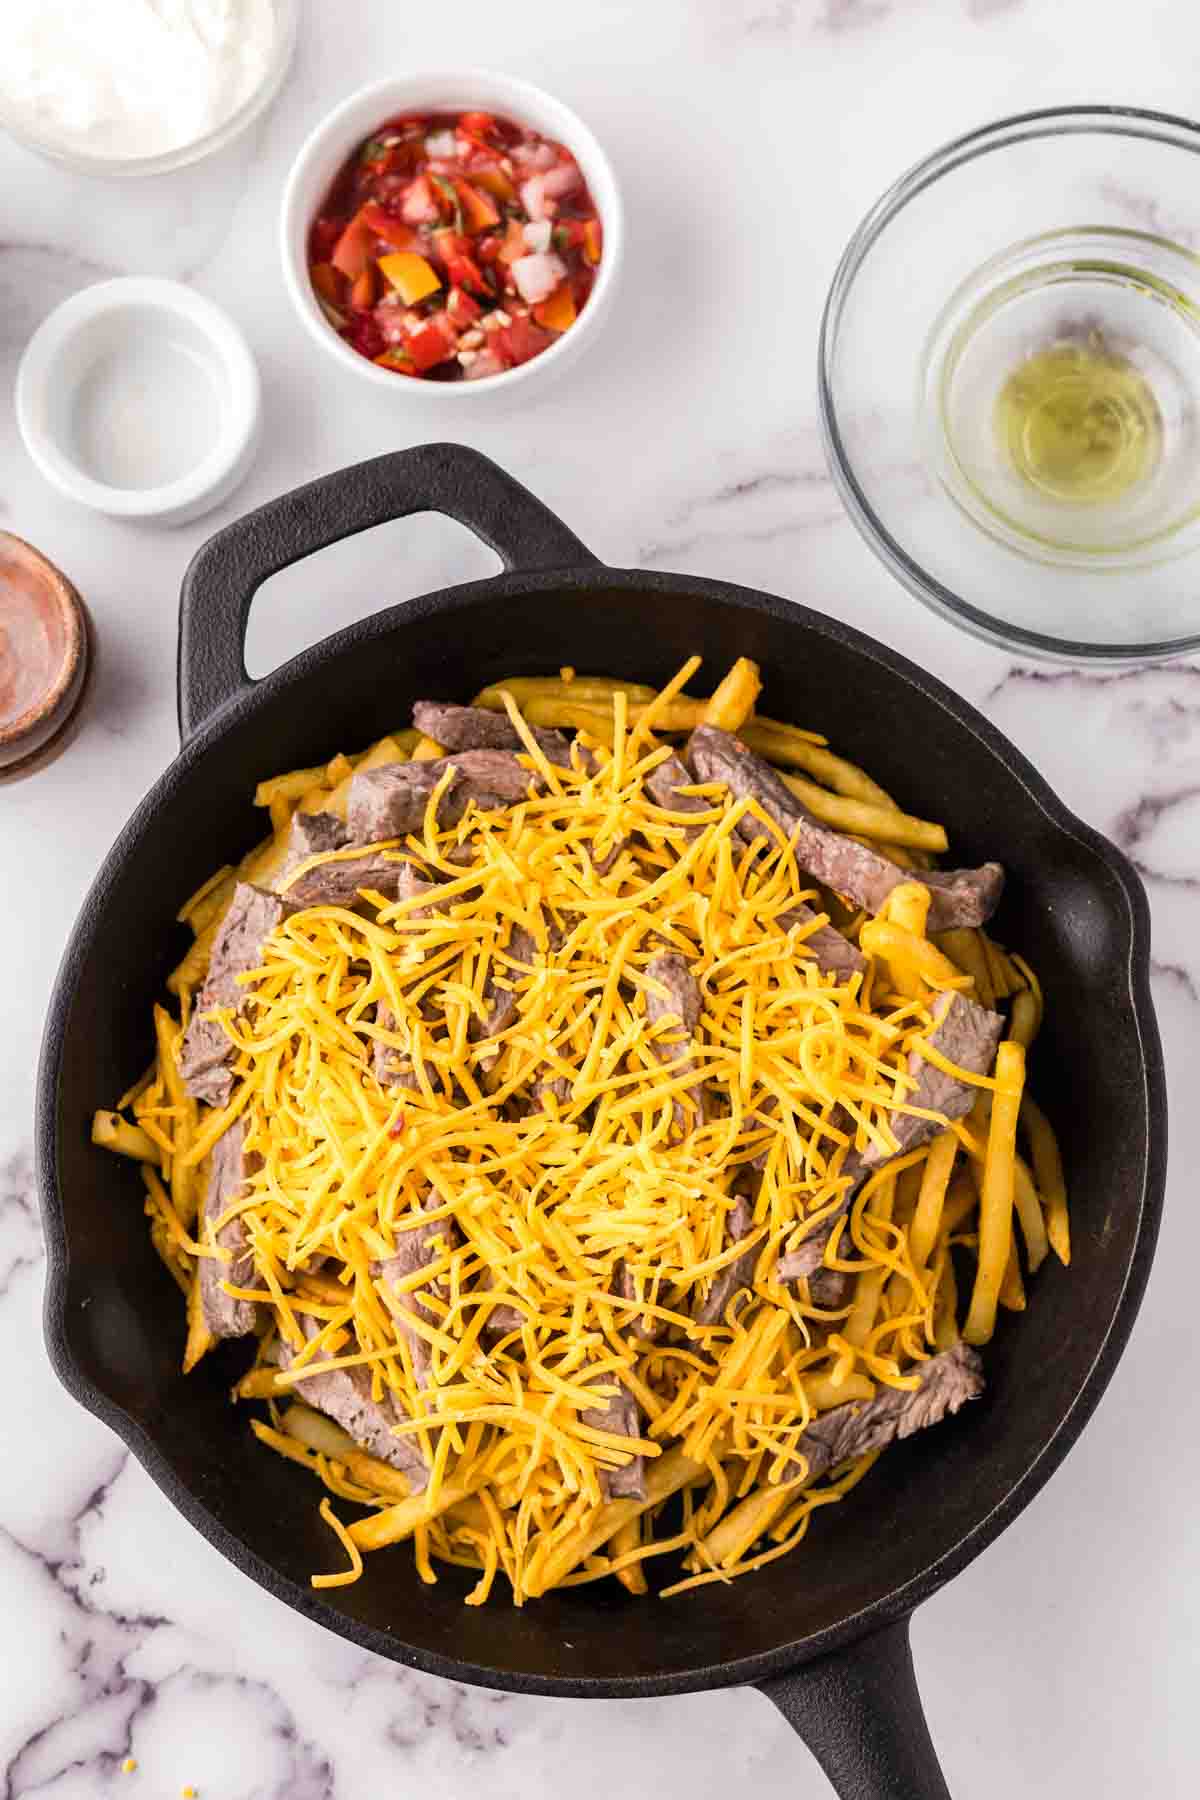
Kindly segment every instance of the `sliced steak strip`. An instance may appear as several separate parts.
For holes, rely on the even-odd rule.
[[[236,1338],[248,1335],[256,1326],[259,1311],[255,1303],[235,1298],[224,1291],[223,1282],[240,1287],[254,1286],[254,1264],[244,1217],[239,1214],[218,1231],[214,1240],[219,1248],[231,1254],[228,1262],[210,1257],[199,1258],[199,1286],[202,1317],[209,1332],[216,1338]],[[216,1221],[228,1206],[244,1196],[247,1176],[254,1171],[251,1160],[244,1151],[245,1124],[240,1117],[220,1136],[210,1153],[208,1182],[203,1203],[203,1218],[206,1225]]]
[[[239,1015],[251,996],[236,978],[261,966],[263,945],[270,932],[293,910],[288,901],[246,882],[238,884],[214,941],[207,976],[195,1002],[193,1013],[183,1039],[179,1066],[184,1085],[191,1096],[216,1107],[228,1104],[233,1084],[229,1066],[235,1051],[220,1021],[203,1017],[212,1008],[230,1008]]]
[[[827,923],[808,933],[803,942],[813,956],[821,973],[843,979],[865,971],[867,960],[861,951],[833,926]],[[807,926],[820,915],[805,902],[799,902],[796,906],[777,916],[776,923],[786,932],[797,926]]]
[[[903,882],[921,881],[932,890],[928,927],[931,931],[983,925],[995,909],[1003,888],[1003,868],[993,862],[976,869],[921,874],[899,868],[886,857],[815,820],[774,769],[734,737],[714,727],[700,726],[693,733],[688,746],[688,758],[700,781],[723,781],[737,799],[750,796],[793,844],[796,863],[814,879],[872,913],[878,913],[891,891]],[[748,815],[738,825],[746,842],[769,835],[766,826]]]
[[[631,1320],[627,1318],[617,1323],[635,1331],[639,1337],[651,1342],[658,1342],[663,1336],[667,1328],[666,1322],[652,1315],[643,1314],[640,1318],[635,1316]],[[615,1293],[624,1300],[636,1304],[639,1298],[635,1279],[626,1262],[622,1261],[619,1267],[614,1288]]]
[[[934,1024],[927,1041],[946,1059],[973,1073],[984,1075],[991,1069],[1004,1027],[1004,1019],[957,992],[940,994],[931,1007]],[[906,1103],[935,1111],[951,1121],[967,1115],[980,1090],[940,1070],[914,1049],[908,1057],[907,1071],[918,1083],[906,1096]],[[907,1152],[930,1140],[944,1128],[938,1121],[897,1113],[889,1120],[899,1148],[894,1153],[872,1145],[863,1155],[864,1166],[874,1169],[889,1160],[891,1155]]]
[[[353,909],[360,904],[361,890],[368,889],[382,893],[388,900],[397,898],[405,863],[392,854],[378,852],[315,865],[293,879],[293,872],[314,855],[324,855],[349,847],[349,829],[332,813],[294,814],[290,827],[287,858],[276,885],[293,906],[336,905]]]
[[[533,937],[523,926],[514,925],[502,955],[505,960],[498,972],[494,960],[486,985],[484,997],[489,1009],[486,1018],[472,1021],[470,1035],[474,1041],[496,1037],[513,1023],[519,1007],[519,997],[512,985],[500,986],[496,978],[497,972],[505,983],[514,984],[522,980],[525,972],[531,972],[534,966],[536,948]]]
[[[652,1041],[651,1050],[662,1064],[674,1064],[673,1075],[682,1076],[693,1068],[689,1049],[701,1016],[702,1005],[699,987],[686,960],[678,952],[670,951],[655,956],[646,965],[646,975],[668,990],[666,998],[650,989],[645,990],[646,1017],[651,1027],[666,1019],[675,1019],[685,1035],[683,1039],[679,1030],[668,1030]],[[697,1081],[673,1102],[672,1141],[681,1141],[706,1120],[706,1098],[702,1081]]]
[[[453,1219],[444,1217],[396,1233],[396,1251],[373,1271],[388,1289],[436,1261],[445,1251],[461,1242],[461,1236]],[[424,1337],[401,1322],[401,1330],[409,1347],[415,1375],[420,1386],[426,1385],[431,1361],[431,1348]],[[418,1289],[391,1294],[396,1307],[428,1324],[436,1323],[435,1316],[422,1300]],[[432,1194],[425,1202],[425,1210],[438,1210],[442,1203]]]
[[[295,1386],[302,1400],[338,1423],[364,1450],[405,1474],[417,1494],[425,1489],[429,1472],[416,1437],[410,1435],[394,1436],[394,1428],[404,1415],[388,1390],[378,1402],[372,1398],[372,1379],[368,1368],[359,1366],[331,1370],[300,1378]],[[301,1328],[310,1341],[322,1328],[314,1318],[301,1314]],[[283,1369],[291,1365],[292,1353],[287,1345],[280,1343],[280,1362]]]
[[[870,1402],[851,1402],[819,1415],[801,1436],[796,1447],[807,1460],[810,1481],[817,1478],[840,1463],[886,1447],[940,1421],[983,1393],[984,1385],[981,1361],[975,1351],[961,1344],[939,1354],[910,1372],[919,1375],[921,1385],[913,1392],[883,1387]]]
[[[752,1286],[762,1244],[760,1237],[749,1248],[715,1274],[708,1294],[695,1310],[694,1317],[699,1325],[721,1324],[730,1301],[739,1290]],[[727,1217],[725,1230],[727,1244],[739,1243],[754,1232],[753,1214],[749,1203],[741,1197]]]
[[[679,756],[673,753],[646,775],[644,786],[656,804],[665,810],[677,813],[704,813],[713,810],[713,800],[701,796],[678,791],[694,784],[695,779]],[[698,825],[685,825],[683,829],[688,842],[692,840],[705,828]]]
[[[525,745],[507,715],[482,708],[421,700],[413,706],[413,724],[419,731],[449,752],[500,750],[526,754]],[[570,768],[571,740],[560,730],[531,727],[531,734],[551,764],[565,768]]]
[[[625,1437],[635,1438],[641,1435],[639,1407],[633,1397],[611,1372],[603,1378],[605,1385],[616,1385],[617,1392],[597,1406],[584,1409],[580,1413],[581,1422],[589,1427]],[[642,1499],[646,1497],[644,1457],[637,1454],[629,1463],[618,1468],[603,1469],[600,1478],[601,1491],[606,1499],[629,1497]]]
[[[449,767],[455,776],[440,800],[438,826],[445,828],[460,821],[473,801],[482,811],[509,807],[529,797],[536,777],[510,752],[499,750],[467,751],[435,761],[387,765],[355,774],[350,785],[348,804],[349,842],[366,845],[406,835],[421,828],[430,796]]]

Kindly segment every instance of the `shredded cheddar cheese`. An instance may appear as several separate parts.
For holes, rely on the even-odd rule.
[[[690,1575],[672,1593],[763,1565],[801,1541],[813,1512],[853,1487],[874,1455],[808,1487],[799,1439],[820,1412],[887,1387],[914,1388],[913,1364],[932,1354],[949,1259],[943,1235],[919,1264],[896,1206],[903,1171],[918,1185],[929,1147],[892,1159],[840,1218],[859,1152],[896,1152],[895,1120],[912,1112],[911,1050],[990,1095],[996,1081],[958,1070],[928,1043],[939,993],[971,981],[919,933],[884,921],[861,928],[867,971],[839,981],[821,972],[807,940],[831,918],[856,940],[861,923],[804,880],[782,834],[748,848],[735,827],[758,803],[694,783],[703,810],[679,814],[656,804],[645,781],[670,750],[660,741],[698,658],[658,695],[613,689],[610,733],[579,732],[570,768],[550,764],[510,690],[498,692],[537,783],[525,802],[439,828],[437,786],[418,832],[384,847],[438,887],[398,901],[371,894],[362,910],[315,904],[286,918],[267,940],[242,1013],[219,1015],[235,1050],[233,1098],[200,1118],[178,1079],[180,1028],[160,1014],[157,1066],[126,1098],[159,1163],[143,1168],[155,1240],[184,1286],[231,1219],[244,1221],[255,1277],[227,1292],[258,1305],[269,1325],[239,1397],[266,1397],[272,1421],[252,1426],[262,1443],[309,1468],[335,1496],[379,1508],[348,1527],[321,1501],[349,1565],[312,1583],[335,1588],[360,1576],[364,1550],[410,1535],[425,1580],[439,1561],[476,1570],[475,1605],[503,1578],[518,1604],[557,1581],[588,1581],[680,1551]],[[309,1442],[288,1432],[288,1409],[313,1374],[360,1369],[429,1467],[423,1493],[339,1433]],[[829,1218],[837,1219],[823,1264],[857,1279],[853,1297],[828,1309],[775,1276],[776,1263]],[[197,1172],[234,1119],[244,1126],[249,1179],[221,1216],[197,1228]],[[651,965],[668,950],[683,960],[700,993],[700,1019],[690,1033]],[[775,1497],[760,1510],[714,1562],[709,1536],[768,1482]],[[755,1271],[707,1323],[697,1323],[715,1281],[752,1251]],[[596,1423],[596,1410],[625,1391],[641,1409],[638,1437]],[[649,1502],[606,1499],[609,1479],[644,1458]],[[618,1536],[642,1512],[652,1518],[671,1493],[682,1493],[682,1524]],[[420,1228],[430,1253],[406,1274],[385,1279],[384,1267]],[[272,807],[310,789],[313,769],[259,788]],[[211,932],[206,904],[229,872],[223,869],[183,909]],[[750,1234],[731,1242],[730,1214],[752,1192]],[[202,965],[178,981],[186,1024]],[[361,848],[308,858],[289,878]]]

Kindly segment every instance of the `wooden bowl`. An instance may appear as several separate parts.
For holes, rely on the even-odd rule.
[[[0,778],[24,771],[59,739],[74,714],[83,691],[89,664],[89,637],[86,613],[79,593],[59,569],[21,538],[0,530]]]

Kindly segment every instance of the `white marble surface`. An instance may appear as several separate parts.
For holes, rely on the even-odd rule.
[[[289,86],[254,136],[216,164],[148,186],[95,185],[0,143],[0,380],[7,389],[27,335],[58,299],[109,272],[181,276],[228,307],[246,328],[264,372],[267,434],[244,491],[210,520],[172,533],[99,521],[58,501],[26,462],[8,406],[0,417],[0,523],[31,538],[68,570],[92,604],[100,639],[99,678],[84,728],[69,753],[36,779],[0,789],[0,909],[6,1025],[0,1036],[0,1353],[7,1374],[0,1476],[0,1795],[175,1795],[190,1781],[206,1800],[488,1794],[496,1800],[654,1792],[669,1797],[822,1795],[823,1777],[763,1699],[744,1693],[593,1707],[474,1693],[363,1657],[250,1588],[176,1516],[121,1445],[59,1390],[40,1347],[43,1259],[29,1169],[33,1064],[53,968],[87,882],[133,803],[174,753],[175,596],[186,559],[214,525],[307,477],[439,431],[405,393],[371,395],[317,361],[283,298],[274,242],[280,182],[301,136],[322,110],[373,74],[462,56],[533,78],[578,107],[614,152],[632,215],[629,276],[607,337],[561,388],[512,418],[456,419],[455,433],[507,463],[608,560],[723,575],[814,603],[898,644],[985,708],[1084,817],[1128,847],[1145,875],[1154,911],[1157,997],[1177,1112],[1200,1047],[1200,961],[1193,924],[1200,879],[1200,670],[1188,665],[1102,675],[1018,665],[935,622],[889,582],[842,516],[820,457],[812,385],[814,335],[824,289],[847,230],[894,172],[947,136],[1011,109],[1084,99],[1194,109],[1200,29],[1191,0],[1146,0],[1133,12],[1072,0],[601,0],[584,9],[543,0],[404,9],[384,0],[311,0]],[[1200,1541],[1192,1525],[1200,1457],[1187,1347],[1200,1239],[1181,1129],[1163,1242],[1135,1339],[1090,1430],[1050,1487],[996,1546],[918,1617],[914,1639],[930,1716],[954,1792],[977,1799],[1195,1795],[1200,1764]],[[487,571],[493,560],[457,527],[425,518],[358,540],[263,591],[250,637],[254,672],[376,604]]]

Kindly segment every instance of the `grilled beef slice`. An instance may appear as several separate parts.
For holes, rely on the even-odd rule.
[[[190,1096],[214,1106],[226,1106],[232,1093],[232,1077],[228,1066],[235,1050],[219,1021],[202,1016],[212,1008],[230,1008],[240,1014],[249,996],[236,978],[261,966],[263,945],[270,932],[294,909],[287,900],[247,883],[239,883],[214,941],[207,976],[200,991],[181,1047],[180,1074]]]
[[[721,1324],[730,1301],[739,1290],[752,1285],[762,1243],[761,1238],[757,1238],[749,1248],[715,1274],[708,1294],[693,1313],[698,1325]],[[754,1229],[752,1209],[744,1198],[739,1198],[726,1220],[726,1244],[733,1244],[750,1237]]]
[[[975,1351],[960,1343],[909,1372],[919,1375],[920,1385],[914,1392],[882,1386],[870,1402],[851,1402],[819,1415],[798,1440],[797,1450],[808,1460],[808,1479],[814,1480],[842,1462],[885,1447],[943,1419],[982,1394],[984,1386],[981,1361]]]
[[[394,764],[356,773],[351,781],[348,804],[349,842],[366,845],[402,836],[422,827],[429,798],[449,767],[455,775],[439,803],[438,822],[442,828],[458,823],[472,802],[485,811],[511,806],[527,798],[536,779],[511,752],[499,750],[468,751],[434,761]]]
[[[940,994],[931,1009],[935,1026],[929,1034],[930,1045],[950,1061],[976,1074],[986,1074],[991,1068],[1005,1023],[1001,1016],[982,1007],[959,992]],[[907,1094],[907,1103],[940,1113],[952,1121],[962,1117],[971,1109],[979,1089],[940,1070],[922,1058],[919,1049],[911,1051],[906,1068],[918,1085]],[[873,1146],[864,1153],[863,1162],[868,1169],[878,1167],[894,1155],[912,1150],[936,1136],[943,1127],[938,1121],[897,1113],[889,1121],[899,1147],[895,1153]]]
[[[310,814],[296,812],[291,821],[286,862],[276,884],[290,904],[299,907],[321,905],[358,906],[363,888],[378,892],[390,899],[396,899],[405,863],[393,854],[378,852],[312,866],[293,880],[291,873],[310,857],[340,850],[349,846],[349,830],[335,815],[325,812]]]
[[[712,810],[714,802],[702,796],[678,791],[694,784],[695,779],[679,756],[673,753],[646,775],[644,786],[656,804],[665,810],[675,813],[704,813]],[[684,826],[685,835],[690,841],[704,828],[697,825]]]
[[[524,743],[506,714],[479,707],[456,705],[422,699],[413,706],[413,724],[419,731],[449,752],[496,750],[525,753]],[[530,727],[532,735],[551,765],[570,768],[571,740],[560,730]]]
[[[395,1252],[379,1265],[376,1273],[388,1289],[434,1262],[447,1250],[461,1241],[453,1218],[443,1217],[397,1232]],[[401,1329],[408,1344],[417,1381],[424,1386],[431,1360],[431,1349],[426,1339],[401,1321]],[[434,1323],[434,1315],[421,1299],[419,1289],[391,1294],[396,1307],[428,1324]],[[438,1210],[443,1203],[432,1194],[425,1202],[425,1210]]]
[[[737,799],[749,795],[793,844],[797,865],[820,883],[876,914],[895,886],[916,879],[932,889],[928,925],[931,931],[983,925],[997,906],[1004,883],[1001,866],[990,862],[977,869],[916,873],[899,868],[887,858],[814,819],[774,769],[733,736],[714,727],[700,726],[691,734],[687,757],[699,781],[723,781]],[[765,826],[747,814],[738,829],[747,842],[769,835]]]
[[[202,1317],[210,1333],[217,1338],[235,1338],[249,1335],[257,1323],[258,1311],[256,1303],[235,1298],[224,1291],[223,1282],[240,1287],[254,1286],[254,1266],[244,1217],[237,1215],[216,1233],[216,1246],[230,1253],[229,1262],[208,1257],[199,1260],[199,1286]],[[215,1222],[228,1206],[244,1196],[246,1176],[253,1171],[244,1149],[245,1125],[240,1117],[220,1136],[210,1153],[207,1186],[201,1210],[204,1222]]]
[[[660,1062],[675,1065],[672,1074],[680,1077],[692,1068],[689,1050],[702,1011],[699,987],[685,959],[678,952],[668,951],[655,956],[646,964],[646,975],[667,989],[666,998],[648,988],[645,992],[646,1018],[652,1027],[661,1020],[672,1019],[679,1022],[674,1030],[668,1029],[652,1041],[651,1048]],[[680,1141],[706,1120],[704,1085],[698,1081],[673,1100],[672,1141]]]
[[[579,1417],[586,1426],[621,1436],[635,1438],[641,1435],[638,1404],[614,1374],[608,1373],[603,1379],[605,1385],[615,1385],[618,1391],[596,1406],[583,1409]],[[621,1467],[604,1469],[599,1480],[605,1499],[628,1497],[646,1498],[644,1458],[639,1454]]]
[[[372,1377],[368,1368],[357,1366],[326,1371],[300,1378],[295,1387],[302,1400],[335,1421],[366,1451],[406,1475],[415,1494],[425,1490],[429,1471],[415,1435],[394,1435],[394,1428],[404,1416],[390,1393],[386,1389],[380,1401],[372,1399]],[[311,1339],[321,1328],[309,1315],[299,1315],[305,1336]],[[280,1365],[287,1369],[293,1357],[289,1347],[280,1343]]]

